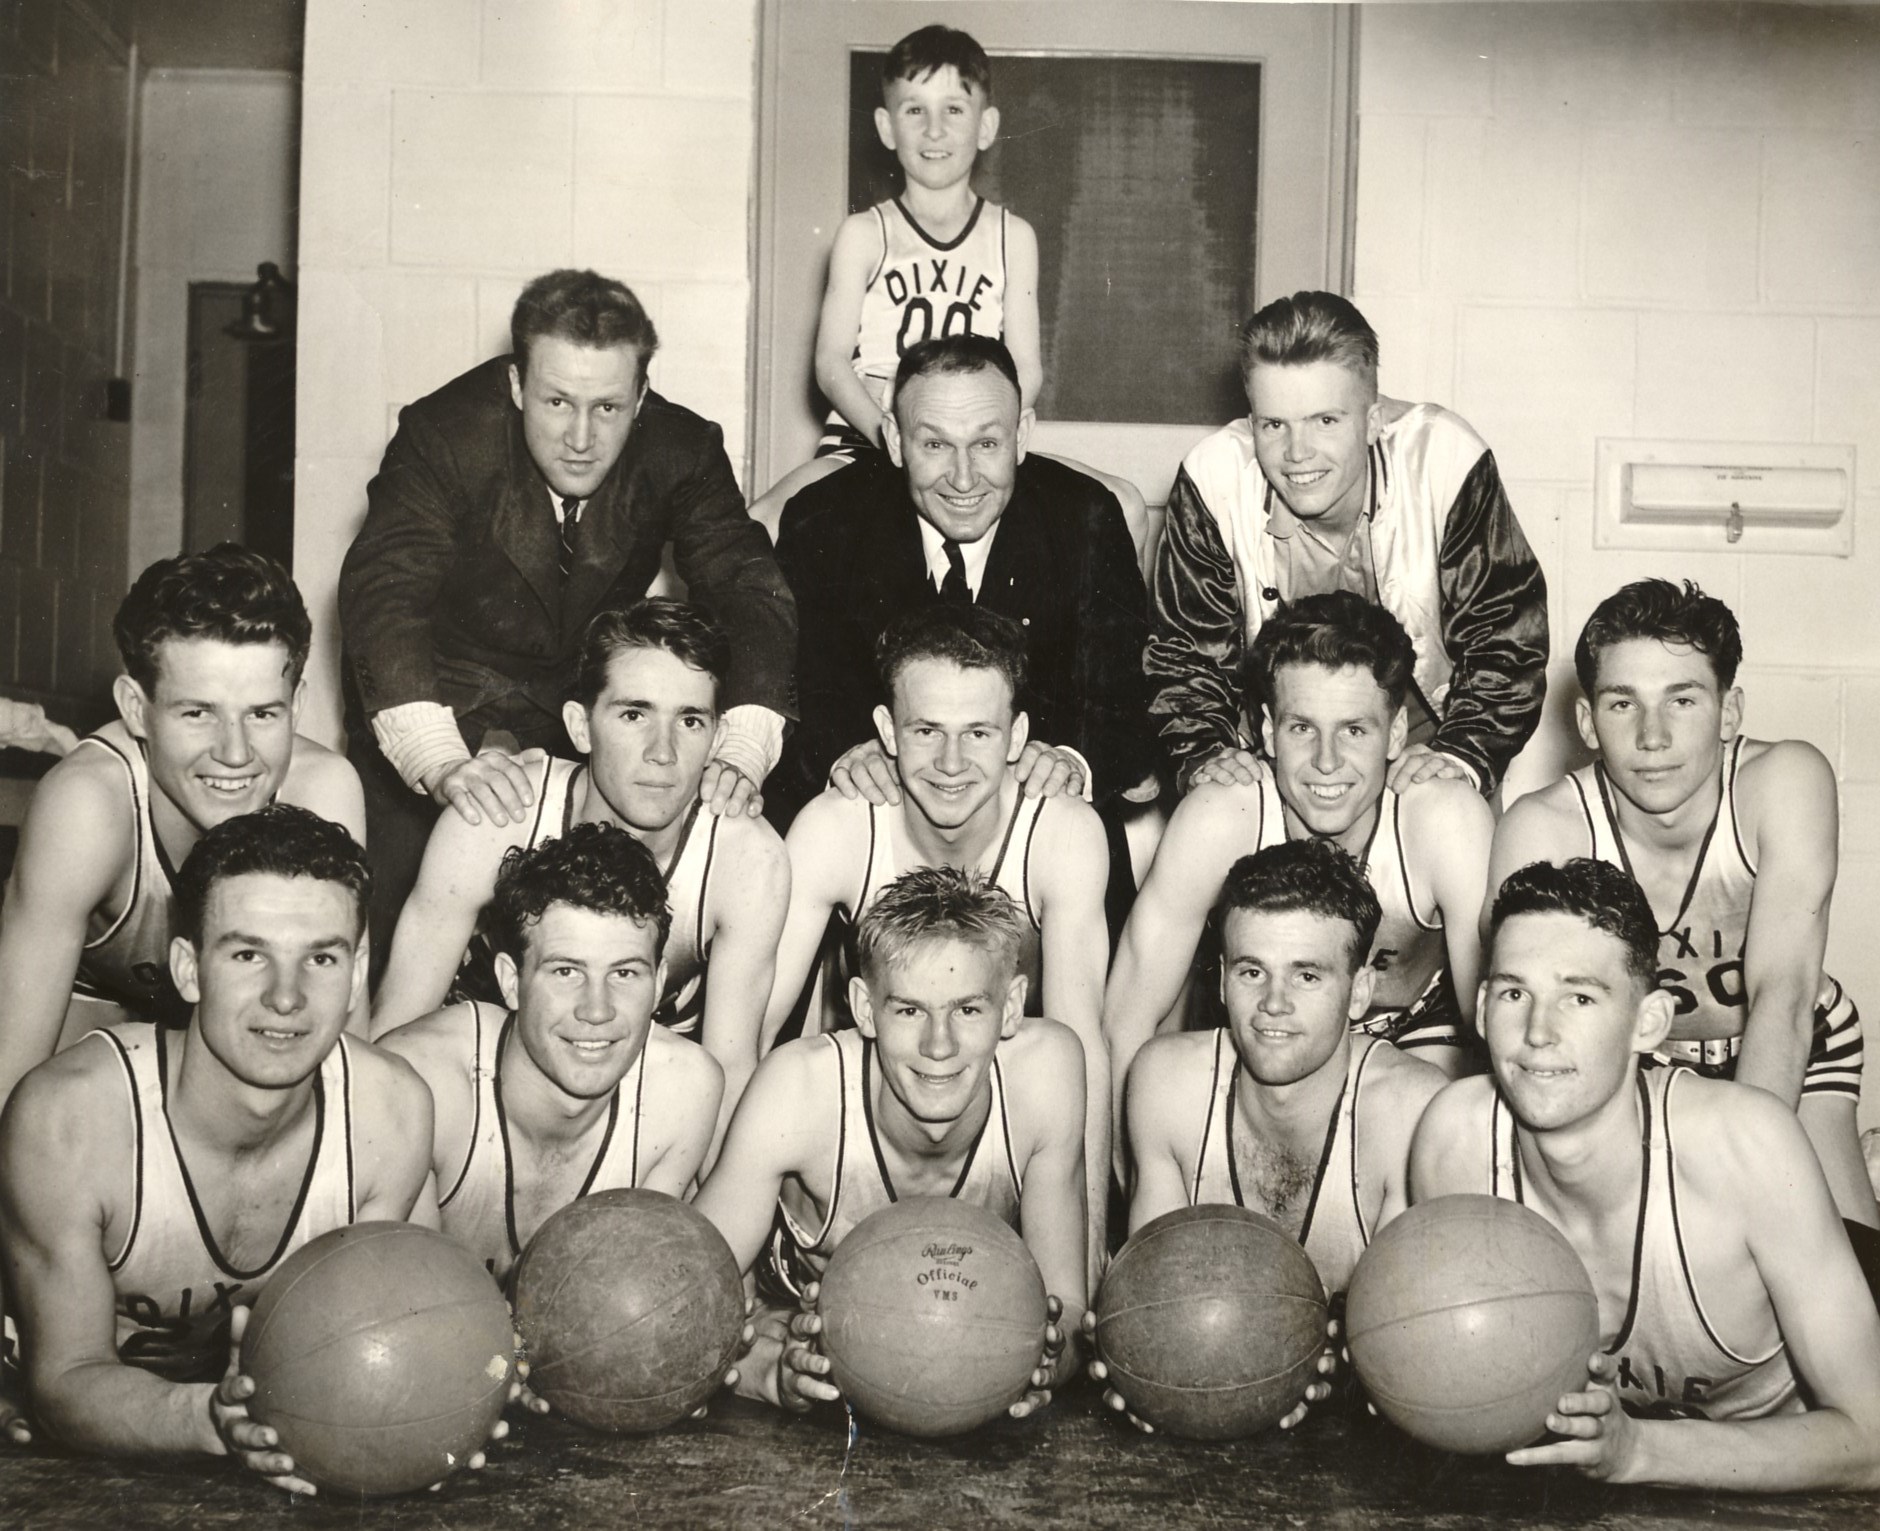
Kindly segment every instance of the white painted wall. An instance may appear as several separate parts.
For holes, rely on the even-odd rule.
[[[1451,404],[1486,436],[1549,577],[1554,644],[1548,724],[1509,777],[1516,793],[1550,781],[1566,756],[1572,641],[1595,603],[1627,580],[1652,575],[1693,578],[1734,607],[1745,629],[1747,726],[1754,735],[1809,738],[1835,763],[1842,782],[1843,858],[1828,962],[1856,996],[1880,1016],[1880,950],[1868,936],[1880,917],[1880,416],[1880,17],[1870,10],[1639,4],[1369,5],[1361,11],[1356,299],[1382,335],[1385,392]],[[1856,554],[1850,559],[1735,554],[1712,532],[1708,550],[1678,556],[1595,550],[1592,543],[1594,440],[1598,435],[1857,444]]]
[[[258,264],[270,260],[294,277],[299,81],[288,73],[223,70],[159,70],[149,73],[142,88],[139,131],[139,211],[136,240],[135,364],[131,442],[132,506],[129,563],[133,575],[158,558],[175,554],[182,547],[188,336],[188,285],[193,281],[253,282]]]
[[[305,56],[301,198],[296,573],[313,609],[317,637],[304,730],[329,741],[340,734],[335,588],[341,560],[364,515],[364,492],[402,406],[506,347],[507,317],[527,279],[561,265],[591,266],[632,284],[661,332],[652,386],[722,425],[733,464],[745,455],[756,0],[308,0]]]

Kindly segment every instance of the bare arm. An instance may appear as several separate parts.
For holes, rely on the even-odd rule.
[[[1188,1187],[1179,1147],[1182,1134],[1197,1135],[1202,1118],[1181,1089],[1185,1071],[1181,1066],[1192,1047],[1186,1035],[1152,1038],[1135,1057],[1127,1083],[1130,1170],[1129,1231],[1131,1236],[1155,1218],[1188,1205]]]
[[[1757,871],[1743,957],[1748,1011],[1735,1080],[1767,1091],[1793,1109],[1798,1102],[1812,1039],[1815,1007],[1829,925],[1830,901],[1837,874],[1838,806],[1834,778],[1828,763],[1814,747],[1796,740],[1773,744],[1741,774],[1753,777],[1755,822],[1751,836]]]
[[[1507,876],[1521,867],[1541,860],[1557,864],[1574,857],[1591,855],[1593,849],[1578,810],[1573,786],[1564,781],[1522,798],[1509,808],[1494,828],[1480,914],[1481,950],[1487,950],[1487,926],[1495,896]]]
[[[647,1066],[654,1069],[658,1087],[646,1095],[647,1120],[641,1122],[642,1142],[651,1149],[650,1161],[642,1168],[639,1185],[683,1199],[693,1187],[716,1136],[725,1077],[715,1059],[687,1040],[669,1035],[656,1027],[647,1039]]]
[[[1047,1387],[1059,1385],[1077,1372],[1076,1338],[1087,1303],[1086,1233],[1087,1221],[1083,1161],[1084,1097],[1079,1073],[1080,1049],[1067,1028],[1033,1020],[1007,1048],[1013,1064],[1006,1071],[1007,1090],[1014,1094],[1019,1130],[1030,1138],[1029,1153],[1022,1161],[1023,1186],[1020,1205],[1020,1231],[1043,1276],[1047,1293],[1062,1303],[1060,1327],[1066,1339]]]
[[[175,1384],[120,1361],[115,1346],[115,1295],[102,1244],[107,1217],[96,1140],[101,1121],[129,1130],[123,1106],[63,1059],[20,1086],[0,1123],[0,1251],[10,1309],[20,1325],[36,1419],[56,1441],[88,1454],[226,1453],[209,1411],[214,1384]]]
[[[1066,1026],[1081,1044],[1085,1085],[1084,1172],[1089,1208],[1088,1269],[1092,1282],[1100,1274],[1104,1254],[1112,1128],[1108,1054],[1102,1030],[1102,1009],[1109,945],[1104,899],[1108,876],[1108,847],[1102,824],[1094,810],[1072,799],[1046,811],[1033,851],[1031,870],[1040,910],[1044,1014]]]
[[[117,768],[93,747],[53,769],[39,784],[28,811],[0,916],[0,1107],[27,1070],[51,1057],[59,1042],[91,914],[109,898],[130,853],[132,830],[127,799],[91,768],[90,755],[113,770]]]
[[[354,1044],[351,1051],[354,1079],[353,1134],[356,1154],[357,1220],[413,1221],[435,1229],[439,1223],[432,1170],[434,1111],[431,1093],[418,1072],[403,1059],[365,1044]]]
[[[1108,1049],[1113,1115],[1120,1123],[1123,1085],[1134,1057],[1172,1007],[1187,976],[1209,913],[1235,857],[1257,845],[1260,831],[1258,790],[1206,785],[1184,798],[1172,817],[1123,932],[1105,992],[1103,1029]]]
[[[1006,275],[1003,299],[1003,340],[1016,365],[1023,408],[1036,407],[1044,381],[1038,303],[1039,253],[1036,232],[1026,220],[1007,212]]]
[[[1443,927],[1450,976],[1464,1021],[1472,1026],[1483,960],[1482,937],[1483,904],[1495,827],[1491,809],[1473,787],[1460,781],[1432,780],[1409,789],[1416,820],[1412,856],[1426,874]]]
[[[521,841],[522,826],[469,825],[459,814],[440,814],[429,837],[416,884],[399,916],[388,965],[373,1005],[372,1034],[375,1039],[441,1007],[473,935],[479,913],[493,895],[497,873],[505,850]]]
[[[863,436],[877,445],[881,444],[883,410],[855,373],[853,363],[867,283],[883,252],[878,220],[871,209],[849,215],[839,228],[833,244],[814,351],[814,369],[817,385],[836,410]]]
[[[721,1154],[694,1202],[726,1239],[742,1271],[749,1272],[758,1259],[770,1231],[784,1177],[797,1171],[815,1149],[836,1131],[835,1100],[818,1101],[815,1091],[824,1071],[814,1068],[819,1053],[830,1045],[818,1038],[788,1044],[766,1057],[755,1072],[735,1112]],[[827,1107],[819,1117],[817,1106]]]
[[[711,1146],[720,1144],[732,1113],[756,1065],[791,892],[791,864],[784,843],[763,820],[729,820],[720,826],[720,835],[730,837],[723,862],[713,871],[704,937],[710,944],[710,968],[700,1040],[721,1070],[721,1094]]]
[[[807,803],[797,817],[785,841],[790,867],[789,905],[776,948],[775,973],[764,1018],[759,1051],[768,1052],[808,981],[831,914],[862,876],[861,864],[852,857],[841,800],[826,794]]]
[[[1806,1412],[1743,1421],[1635,1420],[1625,1415],[1601,1380],[1565,1399],[1558,1420],[1570,1433],[1568,1440],[1511,1454],[1518,1466],[1562,1462],[1611,1481],[1769,1493],[1880,1487],[1880,1319],[1804,1132],[1786,1108],[1739,1095],[1714,1113],[1702,1152],[1680,1155],[1678,1174],[1693,1178],[1701,1199],[1741,1217],[1747,1257],[1768,1292],[1790,1360],[1813,1406]]]
[[[1490,1190],[1487,1173],[1492,1155],[1487,1136],[1488,1098],[1495,1088],[1490,1077],[1475,1076],[1450,1083],[1435,1094],[1421,1114],[1409,1150],[1407,1200],[1412,1205],[1450,1194],[1487,1194]]]

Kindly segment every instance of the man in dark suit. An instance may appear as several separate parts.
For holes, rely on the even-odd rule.
[[[1022,407],[1014,363],[1001,342],[981,336],[953,336],[916,345],[903,358],[884,435],[888,456],[863,459],[797,494],[783,510],[776,554],[797,601],[801,633],[798,694],[801,721],[769,786],[774,816],[782,825],[829,782],[881,801],[899,800],[892,767],[874,736],[872,709],[882,701],[874,660],[875,641],[893,617],[919,602],[976,601],[1020,623],[1027,637],[1030,680],[1019,704],[1030,716],[1034,738],[1017,768],[1032,794],[1066,785],[1091,794],[1111,833],[1113,885],[1126,902],[1129,862],[1121,837],[1121,794],[1141,784],[1156,762],[1141,656],[1146,636],[1146,593],[1127,526],[1117,501],[1096,480],[1047,458],[1026,454],[1033,413]]]
[[[511,752],[517,746],[569,753],[560,717],[581,633],[596,611],[625,607],[645,594],[669,541],[690,598],[722,623],[733,645],[722,731],[700,793],[716,811],[759,811],[761,786],[780,746],[796,648],[793,604],[761,529],[747,517],[717,426],[648,390],[646,370],[658,343],[653,325],[628,287],[590,271],[558,270],[528,284],[512,313],[513,355],[484,363],[406,408],[369,492],[367,517],[344,562],[338,597],[348,660],[348,748],[365,786],[374,877],[373,954],[381,966],[436,812],[448,804],[472,823],[515,820],[531,809],[531,787]]]

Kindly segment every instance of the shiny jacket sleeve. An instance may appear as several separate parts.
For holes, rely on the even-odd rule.
[[[1438,562],[1443,642],[1454,672],[1433,747],[1466,761],[1477,771],[1483,792],[1491,792],[1538,725],[1544,701],[1549,639],[1545,578],[1506,497],[1492,453],[1483,453],[1464,480],[1445,520]]]
[[[1142,663],[1152,690],[1150,708],[1165,754],[1185,783],[1187,773],[1205,758],[1239,743],[1240,691],[1238,677],[1243,647],[1243,628],[1236,570],[1215,522],[1186,470],[1178,473],[1169,499],[1150,592],[1150,629]]]

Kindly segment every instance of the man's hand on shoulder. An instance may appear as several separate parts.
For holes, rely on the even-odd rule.
[[[474,756],[442,768],[426,785],[427,792],[439,806],[452,807],[471,826],[481,825],[486,819],[499,826],[520,822],[534,801],[534,792],[525,769],[515,756],[504,750],[487,747]]]
[[[1014,773],[1025,796],[1035,798],[1049,797],[1064,794],[1081,797],[1086,793],[1088,783],[1085,763],[1075,750],[1044,744],[1036,739],[1026,743],[1014,768]]]
[[[701,778],[699,796],[706,809],[719,817],[760,816],[763,808],[761,785],[755,782],[738,767],[722,759],[713,759],[707,763]]]
[[[1222,750],[1202,759],[1187,772],[1183,787],[1184,792],[1190,792],[1201,786],[1210,784],[1226,786],[1253,786],[1271,778],[1271,767],[1247,748],[1235,747]]]
[[[1444,753],[1425,744],[1412,744],[1392,764],[1387,780],[1387,786],[1400,793],[1421,782],[1440,779],[1457,779],[1473,787],[1477,785],[1472,770],[1458,758]]]
[[[848,750],[832,765],[828,783],[849,800],[865,799],[875,805],[897,805],[901,802],[898,771],[879,740],[871,739]]]

